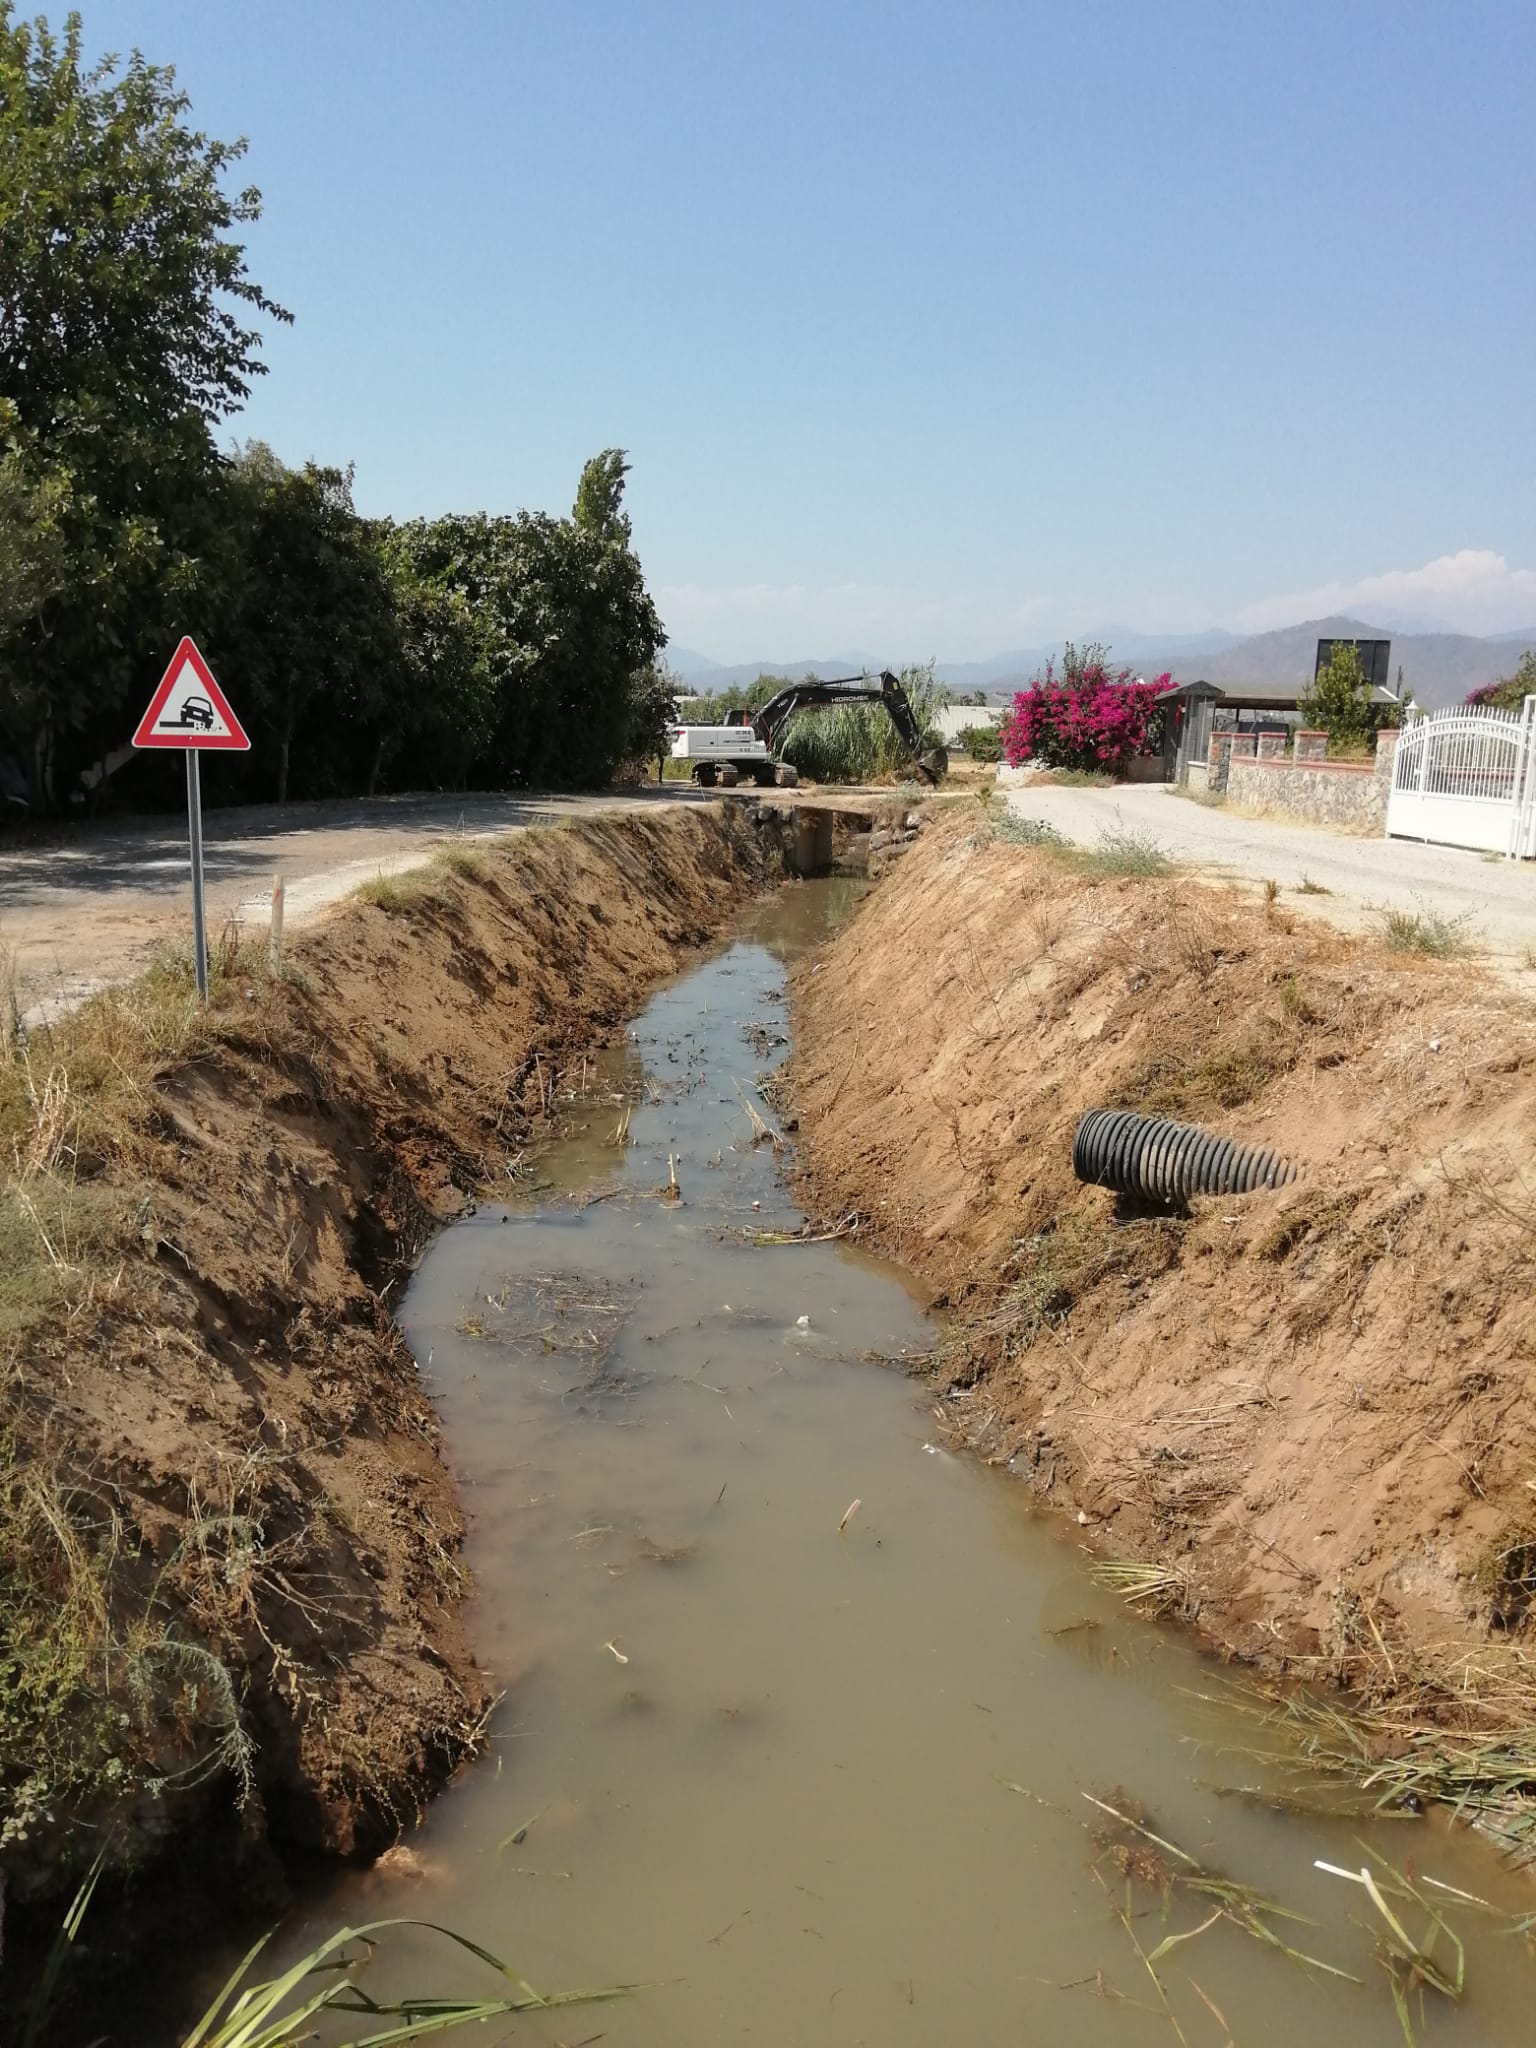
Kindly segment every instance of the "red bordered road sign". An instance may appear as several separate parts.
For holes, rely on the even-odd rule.
[[[132,739],[133,747],[190,750],[248,750],[251,742],[190,635],[182,639]]]

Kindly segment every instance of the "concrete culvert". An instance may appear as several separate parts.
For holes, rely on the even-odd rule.
[[[1196,1194],[1239,1194],[1286,1185],[1297,1177],[1296,1165],[1270,1150],[1215,1136],[1199,1128],[1119,1110],[1101,1109],[1088,1112],[1078,1124],[1073,1151],[1073,1171],[1084,1182],[1159,1201],[1178,1201]]]

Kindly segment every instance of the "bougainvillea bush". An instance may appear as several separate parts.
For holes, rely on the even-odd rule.
[[[1164,711],[1161,699],[1172,683],[1167,671],[1150,682],[1134,680],[1129,667],[1111,672],[1102,647],[1093,644],[1079,652],[1068,642],[1059,675],[1052,658],[1027,689],[1016,694],[1012,711],[1002,728],[1003,748],[1012,767],[1031,760],[1047,767],[1119,772],[1131,757],[1156,750],[1161,741]]]

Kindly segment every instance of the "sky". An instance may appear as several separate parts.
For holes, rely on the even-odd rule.
[[[1536,626],[1536,10],[1526,1],[1288,0],[1282,5],[776,0],[770,5],[601,0],[81,0],[89,45],[174,63],[203,129],[245,137],[265,214],[249,235],[251,272],[296,318],[268,341],[269,372],[228,432],[267,440],[285,460],[355,464],[358,508],[401,518],[454,510],[568,509],[583,460],[610,444],[628,449],[634,541],[673,641],[725,661],[810,658],[857,647],[880,660],[973,659],[1071,634],[1268,628],[1339,610],[1481,633]]]

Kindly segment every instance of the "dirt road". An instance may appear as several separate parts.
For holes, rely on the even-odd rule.
[[[515,795],[421,796],[239,808],[205,813],[205,860],[210,938],[232,920],[266,926],[274,875],[284,875],[287,924],[300,924],[371,877],[424,863],[446,839],[494,835],[583,814],[701,801],[701,793],[682,783],[663,788],[594,797]],[[185,821],[177,814],[22,841],[0,850],[0,948],[8,948],[22,1010],[53,1010],[141,968],[167,939],[190,938],[190,877]]]
[[[1372,929],[1386,908],[1466,919],[1466,938],[1497,963],[1525,970],[1527,949],[1536,949],[1536,877],[1530,864],[1487,859],[1475,852],[1396,839],[1358,838],[1241,814],[1173,796],[1163,787],[1072,788],[1047,785],[1008,790],[1008,802],[1018,814],[1046,821],[1073,840],[1092,846],[1103,832],[1122,830],[1149,835],[1172,858],[1259,883],[1275,879],[1288,903],[1349,930]],[[1297,894],[1304,876],[1328,894]]]

